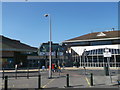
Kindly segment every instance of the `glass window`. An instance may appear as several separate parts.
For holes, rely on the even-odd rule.
[[[92,41],[94,42],[90,42],[91,47],[92,46],[97,45],[108,45],[113,43],[110,41]]]
[[[120,44],[120,40],[118,38],[117,40],[113,40],[112,43],[115,44]]]
[[[87,42],[74,42],[68,44],[70,45],[89,45],[89,42],[85,41]]]

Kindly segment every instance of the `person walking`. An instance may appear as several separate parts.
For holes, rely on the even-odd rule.
[[[55,64],[52,64],[52,72],[55,72]]]
[[[58,66],[58,72],[61,72],[61,68],[62,67]]]

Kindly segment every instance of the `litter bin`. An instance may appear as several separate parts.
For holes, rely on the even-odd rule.
[[[105,75],[108,76],[109,76],[109,69],[108,65],[105,65],[104,67]]]

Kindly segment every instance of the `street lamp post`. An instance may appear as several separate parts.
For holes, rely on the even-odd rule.
[[[52,56],[51,55],[52,49],[51,51],[52,47],[52,36],[51,23],[51,18],[50,14],[46,14],[43,16],[48,17],[49,17],[49,40],[50,38],[49,45],[49,78],[48,76],[49,79],[52,78],[51,65],[52,63],[51,58]]]

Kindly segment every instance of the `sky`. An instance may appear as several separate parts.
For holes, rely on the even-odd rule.
[[[1,34],[12,39],[20,40],[21,42],[29,45],[35,47],[39,47],[41,43],[44,43],[49,41],[49,21],[48,17],[44,17],[44,14],[49,14],[51,15],[52,33],[52,41],[56,43],[61,43],[62,41],[77,37],[78,36],[79,36],[93,32],[98,32],[102,31],[111,30],[111,28],[116,28],[117,31],[118,25],[118,3],[116,2],[3,2],[2,5],[2,32]]]

